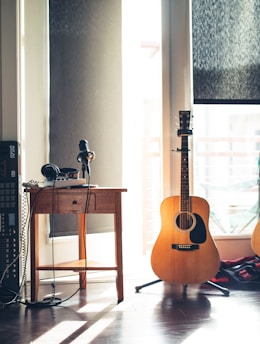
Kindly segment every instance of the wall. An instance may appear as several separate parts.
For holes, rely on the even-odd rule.
[[[1,36],[0,39],[1,48],[0,71],[1,81],[0,88],[1,92],[0,99],[0,140],[19,140],[20,136],[19,129],[19,123],[18,119],[19,109],[18,82],[17,62],[18,50],[16,42],[17,38],[17,26],[16,17],[17,13],[16,4],[16,0],[2,0],[0,3],[1,8],[0,31]]]
[[[40,176],[40,172],[39,168],[45,160],[46,151],[48,150],[47,132],[48,104],[48,70],[46,62],[47,55],[46,50],[48,46],[46,44],[46,0],[39,1],[27,0],[23,1],[13,0],[1,0],[0,5],[0,11],[1,15],[0,24],[1,43],[0,72],[1,77],[0,90],[0,140],[16,140],[20,143],[21,159],[21,182],[32,179],[39,180]],[[46,233],[41,233],[41,241],[46,242]],[[27,208],[26,203],[24,208]]]
[[[179,126],[179,110],[192,110],[191,93],[191,68],[189,19],[190,1],[188,0],[181,1],[177,0],[162,0],[163,32],[163,44],[162,48],[163,60],[163,105],[164,127],[164,138],[166,146],[164,146],[164,157],[165,163],[170,160],[170,166],[165,166],[166,176],[168,176],[169,182],[166,182],[167,188],[164,193],[164,197],[179,194],[179,183],[175,181],[180,181],[180,156],[173,151],[180,147],[180,139],[177,135],[177,129]],[[192,174],[190,174],[190,180],[192,183]],[[189,164],[192,166],[192,159]],[[191,139],[190,144],[192,145]]]
[[[1,8],[1,91],[0,102],[1,106],[0,119],[1,128],[0,137],[3,140],[16,140],[21,144],[22,158],[22,179],[27,180],[32,179],[38,179],[40,175],[39,167],[45,159],[45,156],[48,145],[46,138],[47,137],[48,101],[48,68],[46,61],[47,57],[46,52],[48,48],[46,38],[46,8],[44,0],[40,1],[24,0],[25,12],[23,9],[23,2],[14,0],[2,0],[0,4]]]
[[[22,148],[24,168],[23,180],[27,181],[31,179],[42,181],[42,177],[40,169],[45,162],[48,156],[49,146],[48,133],[49,135],[49,125],[48,121],[49,117],[49,62],[48,51],[49,47],[48,38],[48,28],[47,24],[48,12],[47,1],[42,0],[38,1],[30,0],[24,0],[24,10],[21,2],[20,39],[21,89],[21,114]]]

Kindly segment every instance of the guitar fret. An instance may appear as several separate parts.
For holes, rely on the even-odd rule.
[[[188,136],[183,135],[185,136],[182,136],[181,153],[181,193],[180,210],[183,212],[188,212],[190,211],[190,207],[189,186],[189,173],[188,152]]]

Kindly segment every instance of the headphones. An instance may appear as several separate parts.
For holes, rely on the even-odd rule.
[[[59,179],[77,179],[78,177],[79,170],[74,168],[62,168],[60,169],[57,165],[49,163],[42,166],[41,171],[41,172],[44,177],[46,177],[47,181],[51,181]]]

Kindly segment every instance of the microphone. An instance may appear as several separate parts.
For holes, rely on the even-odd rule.
[[[77,161],[82,163],[86,167],[88,174],[90,174],[90,170],[89,163],[93,160],[95,159],[95,152],[89,150],[88,141],[86,140],[80,140],[79,145],[80,152],[77,157]]]

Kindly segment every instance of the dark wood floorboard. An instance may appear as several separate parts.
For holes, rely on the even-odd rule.
[[[183,295],[183,286],[170,286],[161,282],[135,292],[135,286],[148,281],[140,276],[136,279],[131,276],[125,276],[125,298],[123,302],[117,304],[114,276],[108,274],[104,276],[92,273],[86,290],[81,290],[68,300],[58,306],[50,307],[30,307],[17,303],[0,309],[0,339],[3,344],[56,343],[66,344],[71,343],[123,344],[154,343],[158,344],[171,343],[180,343],[184,344],[195,343],[205,344],[248,343],[258,342],[260,337],[260,291],[231,290],[230,296],[225,296],[220,292],[210,287],[199,289],[189,286],[186,295]],[[65,283],[59,281],[56,285],[56,297],[64,299],[72,295],[78,289],[78,284],[73,282]],[[53,292],[49,283],[42,283],[40,289],[40,299]]]

